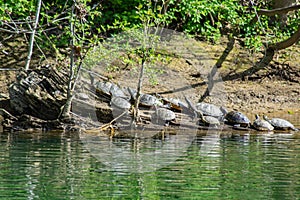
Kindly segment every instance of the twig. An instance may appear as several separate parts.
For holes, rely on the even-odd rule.
[[[70,112],[70,113],[78,118],[86,123],[87,123],[96,127],[100,126],[98,125],[100,124],[95,123],[91,120],[86,119],[86,118],[76,114],[77,113],[75,113],[71,111]]]
[[[97,73],[84,68],[80,69],[84,71],[85,71],[100,78],[106,81],[110,80],[108,78]]]
[[[0,68],[0,71],[19,71],[22,69],[12,68]]]
[[[100,127],[100,129],[104,129],[104,128],[109,126],[114,122],[123,116],[128,113],[128,110],[126,110],[117,117],[112,120],[108,123],[104,124]]]

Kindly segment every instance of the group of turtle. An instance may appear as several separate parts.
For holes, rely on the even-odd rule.
[[[284,119],[278,118],[273,118],[271,119],[264,115],[262,120],[257,113],[254,121],[251,125],[251,122],[247,116],[241,112],[237,111],[232,111],[228,112],[224,107],[219,107],[215,105],[207,103],[202,102],[198,103],[194,107],[192,104],[187,98],[186,100],[190,108],[195,111],[195,112],[199,118],[199,123],[205,125],[214,126],[218,126],[222,123],[225,123],[231,125],[235,128],[253,128],[259,131],[268,131],[279,130],[286,131],[290,130],[297,131],[299,130],[293,126],[295,125]]]
[[[185,98],[185,103],[178,99],[158,97],[150,94],[140,94],[140,106],[145,107],[151,107],[156,109],[152,117],[164,122],[167,126],[171,122],[176,121],[176,116],[175,112],[181,112],[189,115],[193,119],[197,119],[197,124],[201,126],[218,127],[225,123],[234,127],[232,128],[253,128],[259,131],[288,130],[292,130],[297,131],[293,124],[286,120],[279,118],[274,118],[270,119],[264,115],[262,120],[257,114],[256,118],[252,124],[248,117],[239,111],[232,111],[228,112],[224,107],[220,107],[213,104],[201,102],[194,105],[186,96]],[[110,99],[111,106],[115,109],[126,110],[130,110],[134,101],[136,100],[136,90],[129,87],[121,89],[118,85],[108,82],[97,82],[95,86],[97,93]]]
[[[123,88],[122,88],[115,84],[110,82],[98,82],[95,84],[96,92],[102,97],[104,97],[104,99],[108,100],[113,108],[126,110],[131,108],[132,102],[135,101],[137,91],[134,89],[129,87]],[[156,106],[160,107],[164,105],[163,104],[160,100],[160,99],[152,95],[146,94],[140,94],[140,106],[149,107]]]

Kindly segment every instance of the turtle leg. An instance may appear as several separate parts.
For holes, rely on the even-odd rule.
[[[233,127],[236,128],[241,128],[241,125],[239,124],[234,124]]]

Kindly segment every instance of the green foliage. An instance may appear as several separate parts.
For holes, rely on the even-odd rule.
[[[145,23],[150,27],[162,26],[194,35],[199,38],[211,41],[217,41],[223,34],[233,34],[244,41],[245,46],[255,51],[260,50],[262,45],[284,40],[294,33],[300,23],[299,11],[289,13],[287,26],[282,28],[280,23],[267,17],[260,17],[259,21],[253,24],[251,21],[255,16],[258,9],[271,9],[270,1],[251,1],[229,0],[213,0],[209,1],[201,0],[183,0],[179,1],[175,0],[162,1],[146,0],[109,0],[105,1],[81,0],[77,0],[75,23],[77,38],[77,45],[82,46],[92,43],[98,43],[102,37],[110,37],[114,34],[118,34],[123,31],[145,27]],[[37,33],[39,45],[44,49],[58,52],[60,47],[67,47],[69,43],[70,32],[69,27],[70,12],[73,1],[54,0],[54,1],[45,0],[42,7],[39,28]],[[27,20],[35,13],[36,5],[36,1],[16,0],[10,0],[6,1],[0,1],[0,22],[15,20]]]
[[[36,43],[46,52],[56,52],[56,54],[51,56],[58,56],[61,48],[66,49],[69,45],[71,36],[70,27],[71,12],[73,4],[73,1],[67,1],[57,0],[55,1],[43,1],[38,28],[36,35]],[[75,17],[73,18],[76,34],[76,38],[75,45],[82,49],[91,44],[95,44],[100,40],[99,35],[104,31],[104,27],[100,25],[101,21],[101,8],[100,4],[95,4],[90,0],[77,0],[75,7]],[[5,3],[0,2],[0,20],[12,23],[15,21],[29,22],[28,19],[34,15],[36,8],[36,1],[12,0]],[[24,23],[23,28],[24,29],[30,30],[28,24]]]
[[[36,4],[35,1],[21,0],[8,0],[6,1],[0,1],[0,18],[1,22],[3,20],[8,21],[11,19],[16,19],[20,20],[21,19],[25,19],[29,16],[35,13],[35,8]]]
[[[210,1],[200,0],[182,0],[179,4],[175,1],[171,1],[170,7],[170,11],[174,13],[170,14],[178,17],[169,17],[172,19],[176,19],[171,23],[176,24],[182,24],[181,29],[186,32],[192,34],[196,34],[197,36],[211,40],[217,40],[221,35],[224,30],[229,27],[235,27],[239,22],[243,8],[237,0],[214,0]]]
[[[84,61],[84,68],[92,68],[96,67],[105,68],[107,72],[120,72],[126,68],[134,76],[139,73],[140,68],[143,62],[145,67],[145,76],[148,77],[150,84],[154,85],[158,84],[157,75],[164,73],[163,67],[170,62],[170,57],[167,55],[159,53],[156,48],[158,46],[159,38],[157,35],[147,33],[146,39],[144,29],[131,29],[119,34],[115,34],[113,37],[103,41],[99,46],[93,48],[87,55]]]

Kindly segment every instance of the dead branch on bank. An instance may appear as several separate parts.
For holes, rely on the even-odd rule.
[[[298,42],[300,39],[300,25],[296,32],[289,38],[283,41],[272,44],[265,44],[266,49],[265,52],[264,57],[254,64],[254,66],[242,72],[232,75],[228,75],[223,78],[224,79],[214,80],[214,77],[218,69],[221,68],[222,64],[225,60],[233,48],[235,40],[234,37],[230,37],[226,48],[223,53],[217,61],[208,75],[208,85],[206,90],[199,100],[200,102],[210,95],[210,91],[211,91],[213,87],[215,82],[234,80],[235,79],[248,76],[253,74],[268,66],[273,59],[276,51],[282,50],[287,48]],[[289,7],[281,8],[270,10],[266,10],[262,9],[257,12],[258,15],[252,20],[253,23],[258,21],[260,15],[273,16],[279,14],[283,14],[292,11],[300,9],[300,5],[295,5]]]

